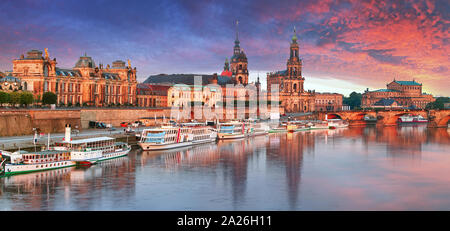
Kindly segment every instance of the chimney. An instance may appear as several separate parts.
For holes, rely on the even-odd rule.
[[[70,124],[66,124],[65,127],[65,136],[64,141],[66,142],[70,142],[71,140],[71,126]]]

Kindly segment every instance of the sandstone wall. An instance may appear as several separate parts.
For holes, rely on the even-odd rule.
[[[33,134],[33,128],[39,128],[44,133],[56,133],[64,131],[65,124],[69,123],[73,125],[73,127],[81,124],[80,119],[80,114],[79,110],[4,110],[0,112],[0,136],[17,136]]]
[[[149,117],[154,118],[154,116],[159,117],[166,116],[166,117],[170,116],[170,109],[165,110],[161,109],[81,109],[80,114],[81,118],[81,122],[82,128],[89,128],[89,121],[95,121],[102,122],[106,124],[111,124],[115,127],[119,127],[121,122],[133,122],[145,117]]]

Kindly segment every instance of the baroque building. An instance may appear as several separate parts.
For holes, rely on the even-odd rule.
[[[284,108],[286,112],[309,112],[315,110],[315,91],[305,91],[304,86],[304,81],[305,79],[302,75],[302,61],[299,57],[299,46],[297,42],[297,38],[294,27],[294,35],[292,36],[292,40],[290,44],[290,55],[287,61],[287,69],[285,70],[269,73],[267,75],[267,87],[270,100],[272,100],[272,86],[274,85],[278,86],[280,106]]]
[[[236,27],[236,36],[235,43],[233,51],[233,55],[231,58],[231,66],[232,78],[235,84],[243,84],[245,87],[248,83],[248,79],[249,75],[248,70],[247,64],[248,66],[248,61],[243,49],[240,48],[240,42],[238,36],[238,31]],[[226,60],[225,67],[226,68],[227,66],[227,62]],[[237,24],[239,22],[236,22],[236,26]]]
[[[362,108],[366,108],[375,107],[388,99],[394,101],[393,103],[399,107],[415,109],[413,108],[424,109],[428,103],[436,101],[431,94],[422,93],[422,85],[414,80],[412,81],[398,81],[394,79],[391,83],[388,83],[386,89],[380,89],[372,91],[367,90],[363,93],[362,98],[361,104]]]
[[[280,106],[284,108],[285,112],[292,113],[319,111],[339,111],[343,109],[343,95],[336,93],[316,93],[315,90],[304,90],[304,83],[305,79],[302,73],[302,60],[299,56],[299,45],[297,41],[297,37],[295,27],[294,28],[294,33],[292,37],[289,50],[291,51],[286,65],[286,69],[281,71],[273,72],[267,74],[267,92],[270,100],[276,99],[272,92],[272,87],[277,85],[279,93],[278,98],[280,102]]]
[[[260,89],[261,85],[259,79],[254,83],[249,83],[248,61],[244,52],[241,48],[237,28],[236,31],[236,36],[234,44],[232,57],[230,58],[231,62],[226,58],[223,70],[220,75],[215,74],[211,75],[207,74],[162,74],[149,76],[143,83],[138,85],[138,99],[149,98],[150,91],[144,89],[155,88],[165,86],[166,93],[157,96],[165,99],[168,107],[175,106],[180,106],[185,102],[202,102],[203,105],[214,108],[219,105],[223,106],[225,102],[246,101],[250,100],[250,95],[257,98],[260,93]],[[145,101],[139,100],[139,106],[146,106]],[[199,82],[194,82],[197,75]],[[226,90],[230,86],[234,88]]]
[[[101,63],[98,67],[92,58],[86,55],[80,57],[73,68],[69,69],[56,67],[57,63],[56,58],[50,59],[47,49],[45,49],[45,57],[40,50],[32,50],[28,52],[26,57],[23,55],[18,59],[13,60],[13,69],[12,76],[20,79],[24,90],[32,91],[36,99],[41,99],[44,92],[54,92],[57,96],[57,103],[67,105],[81,105],[98,106],[135,104],[136,98],[136,68],[131,67],[130,60],[127,67],[123,61],[118,60],[112,63],[112,68],[109,64],[105,69]]]

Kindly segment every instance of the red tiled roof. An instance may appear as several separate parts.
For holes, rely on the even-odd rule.
[[[230,77],[232,76],[232,72],[228,70],[224,70],[221,74],[221,76],[225,76]]]
[[[144,92],[152,92],[157,95],[161,95],[166,96],[168,91],[171,86],[161,85],[153,85],[151,84],[141,83],[137,85],[138,94],[147,94]]]

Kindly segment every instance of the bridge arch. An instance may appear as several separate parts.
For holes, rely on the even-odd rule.
[[[450,121],[450,114],[448,115],[447,115],[443,117],[438,121],[437,122],[437,126],[440,127],[448,127],[448,125]]]
[[[420,115],[426,119],[428,119],[428,116],[426,111],[379,111],[377,114],[377,119],[383,122],[381,124],[389,126],[393,125],[397,125],[400,117],[406,115],[410,115],[415,116]]]
[[[341,115],[340,115],[336,113],[329,113],[331,114],[327,114],[327,119],[342,119]]]

